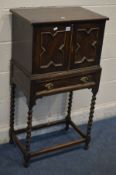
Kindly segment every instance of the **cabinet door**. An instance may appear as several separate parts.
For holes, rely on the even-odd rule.
[[[33,72],[37,74],[38,73],[47,73],[52,72],[63,71],[67,70],[68,66],[69,53],[70,45],[71,30],[71,26],[70,25],[68,26],[63,24],[49,25],[47,24],[43,26],[36,26],[34,29],[34,67],[33,65],[34,69]]]
[[[100,60],[101,50],[103,38],[104,28],[104,21],[102,22],[103,21],[98,22],[100,21],[96,22],[82,22],[73,25],[73,30],[71,55],[71,65],[70,65],[72,69],[86,67],[99,64]]]

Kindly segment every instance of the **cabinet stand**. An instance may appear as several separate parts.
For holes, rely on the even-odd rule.
[[[14,130],[14,120],[15,102],[15,86],[13,83],[11,86],[11,101],[10,120],[10,133],[9,131],[10,137],[10,143],[11,143],[15,142],[20,149],[23,154],[24,158],[24,166],[27,167],[28,167],[29,164],[29,160],[34,157],[37,156],[54,151],[69,147],[75,145],[82,144],[80,143],[85,143],[85,149],[89,149],[88,148],[90,141],[91,130],[93,118],[94,110],[95,107],[96,93],[95,89],[92,89],[93,96],[92,97],[90,111],[88,123],[87,128],[87,133],[85,134],[80,130],[72,120],[71,117],[71,111],[73,94],[72,90],[69,94],[69,98],[67,115],[65,119],[60,120],[34,126],[32,126],[32,110],[33,106],[28,106],[28,109],[27,128],[20,129],[16,130]],[[32,131],[56,125],[63,124],[63,123],[67,125],[66,126],[65,129],[68,130],[69,129],[69,125],[71,125],[75,130],[82,138],[79,140],[71,141],[67,143],[61,144],[56,146],[50,147],[44,149],[31,152],[30,148],[31,140],[31,133]],[[21,143],[17,136],[17,134],[19,134],[23,133],[26,132],[26,143],[25,145]]]
[[[79,144],[85,143],[85,149],[88,149],[91,138],[91,130],[95,106],[96,97],[99,87],[102,69],[100,65],[102,47],[104,35],[104,31],[106,22],[109,18],[107,17],[81,7],[51,7],[45,8],[40,7],[36,8],[21,8],[11,9],[12,17],[12,46],[11,73],[10,77],[11,81],[11,99],[10,122],[10,143],[15,142],[23,153],[24,159],[24,166],[28,167],[30,158],[57,150]],[[65,92],[69,92],[69,97],[67,113],[65,119],[60,120],[35,126],[32,126],[33,107],[37,99],[42,97]],[[70,125],[81,137],[81,139],[55,146],[46,148],[32,152],[30,145],[31,143],[31,131],[51,126],[65,124],[65,130],[67,131]],[[73,91],[83,89],[92,89],[92,97],[89,118],[87,126],[87,130],[85,134],[78,128],[71,118],[71,112],[73,95]],[[18,130],[14,129],[15,98],[15,88],[17,87],[21,90],[26,98],[28,107],[27,128],[19,129]],[[26,133],[26,140],[25,145],[21,143],[17,135],[24,132]]]

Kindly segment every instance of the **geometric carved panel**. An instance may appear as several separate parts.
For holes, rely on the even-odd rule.
[[[50,67],[62,67],[64,62],[65,56],[65,50],[64,46],[65,48],[66,36],[66,31],[62,30],[58,31],[53,32],[55,33],[48,31],[50,32],[41,32],[41,38],[40,55],[40,68],[42,69],[46,69]]]
[[[96,58],[97,45],[98,45],[99,28],[97,27],[94,27],[90,28],[79,28],[77,31],[76,37],[77,35],[76,42],[76,46],[74,52],[75,52],[74,55],[74,64],[81,64],[87,62],[94,62]]]

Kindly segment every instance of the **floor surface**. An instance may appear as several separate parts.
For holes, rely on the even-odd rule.
[[[94,122],[92,133],[92,140],[90,145],[90,149],[86,151],[83,149],[84,145],[76,146],[72,147],[72,148],[54,152],[38,158],[32,160],[29,168],[25,169],[22,165],[22,157],[20,152],[16,145],[12,145],[8,144],[0,145],[0,175],[116,175],[116,117],[114,117],[104,120],[98,122]],[[63,131],[65,130],[56,131],[52,133],[34,137],[33,140],[32,149],[34,150],[39,147],[40,149],[43,147],[54,144],[61,143],[66,142],[64,141],[72,140],[77,138],[77,134],[71,129],[67,132]],[[83,130],[86,126],[81,126]]]

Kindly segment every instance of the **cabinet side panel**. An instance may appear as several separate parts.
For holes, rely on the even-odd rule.
[[[29,77],[26,76],[16,65],[12,65],[13,70],[12,77],[12,82],[16,84],[18,88],[22,91],[27,98],[27,100],[30,96],[30,81]]]
[[[24,69],[28,72],[31,73],[32,67],[32,39],[33,33],[32,26],[24,19],[14,14],[12,16],[12,59],[16,64]]]

